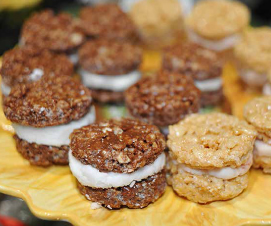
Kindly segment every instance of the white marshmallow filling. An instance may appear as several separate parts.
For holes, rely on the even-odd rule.
[[[31,81],[36,81],[38,80],[43,76],[44,72],[42,69],[36,68],[28,75],[28,80]],[[9,95],[11,91],[11,87],[7,85],[2,81],[1,84],[1,88],[3,95],[7,96]]]
[[[265,84],[267,79],[267,75],[263,73],[264,74],[257,73],[256,71],[249,69],[242,69],[239,74],[240,74],[241,79],[248,85],[255,87],[260,87],[264,85]]]
[[[95,89],[100,89],[109,90],[117,92],[121,92],[124,91],[139,80],[142,74],[138,71],[133,71],[129,73],[121,75],[111,75],[113,76],[107,75],[102,75],[94,74],[80,68],[79,72],[81,76],[84,85],[90,88]]]
[[[240,35],[238,34],[231,35],[221,39],[217,40],[210,40],[203,37],[197,34],[193,31],[189,29],[187,29],[187,33],[189,38],[192,42],[196,43],[208,49],[210,49],[216,51],[221,51],[229,49],[233,47],[238,43],[240,39]]]
[[[2,81],[1,84],[1,89],[2,93],[4,96],[8,96],[10,94],[11,88],[11,87],[7,85]]]
[[[254,153],[255,155],[260,156],[271,157],[271,141],[270,139],[270,143],[266,143],[261,140],[256,140],[255,142]]]
[[[271,96],[271,85],[267,83],[267,84],[264,85],[263,90],[263,94],[269,96]]]
[[[194,82],[197,88],[204,92],[208,92],[217,91],[222,87],[222,80],[219,76],[218,78],[209,79],[198,81],[200,80],[195,80]]]
[[[25,126],[13,123],[12,125],[14,129],[16,134],[19,138],[28,142],[29,143],[35,143],[40,145],[55,146],[59,147],[63,145],[69,145],[70,141],[69,139],[69,135],[73,132],[74,129],[77,129],[90,124],[94,122],[95,120],[95,107],[93,106],[90,111],[89,113],[88,113],[80,119],[75,121],[72,121],[66,124],[54,126],[50,126],[42,128],[38,128],[29,126]],[[46,111],[46,109],[41,109],[41,111]]]
[[[232,179],[245,174],[248,172],[252,164],[252,154],[251,154],[247,162],[239,167],[235,168],[227,167],[211,169],[195,169],[188,166],[184,164],[178,164],[178,170],[180,173],[184,171],[195,175],[207,175],[212,176],[218,178],[227,180]]]
[[[70,168],[72,173],[82,185],[94,188],[102,188],[121,187],[130,185],[132,187],[136,181],[140,181],[161,171],[164,167],[166,158],[164,153],[158,156],[158,158],[151,164],[143,166],[145,167],[140,168],[135,171],[131,173],[125,173],[105,172],[101,172],[97,169],[89,165],[85,165],[78,160],[72,155],[72,151],[70,149],[69,154],[69,162]]]

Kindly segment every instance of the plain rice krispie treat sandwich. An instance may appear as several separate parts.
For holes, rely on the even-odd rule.
[[[74,131],[70,137],[70,142],[69,163],[71,171],[78,181],[78,187],[80,192],[89,200],[93,202],[93,208],[102,205],[110,209],[114,209],[123,207],[134,208],[142,208],[154,202],[164,193],[166,186],[166,180],[164,167],[165,165],[165,157],[164,150],[166,145],[164,137],[156,126],[146,124],[137,120],[128,119],[113,120],[104,121],[80,128]]]
[[[140,48],[129,43],[102,39],[98,39],[96,40],[90,40],[81,47],[79,51],[79,73],[81,76],[83,84],[92,90],[93,98],[100,103],[120,103],[124,101],[124,91],[140,79],[141,75],[139,69],[142,59],[142,52]]]
[[[248,172],[252,164],[252,154],[254,142],[257,134],[253,127],[233,116],[220,113],[212,113],[208,114],[194,114],[186,118],[177,124],[169,127],[169,132],[167,144],[169,148],[169,159],[168,163],[169,175],[168,181],[178,195],[185,197],[193,202],[204,203],[221,200],[227,200],[237,196],[248,186]]]
[[[185,43],[175,45],[165,48],[163,55],[163,68],[166,70],[180,73],[192,77],[197,88],[201,90],[201,106],[219,105],[223,99],[223,89],[222,80],[223,64],[219,57],[217,53],[213,51],[199,46],[199,45],[188,42],[183,42]]]
[[[268,71],[270,70],[271,54],[271,41],[270,43],[271,35],[271,29],[268,27],[263,27],[259,28],[255,28],[247,30],[244,34],[240,43],[236,46],[234,51],[236,59],[238,63],[239,74],[244,83],[246,83],[250,87],[258,87],[260,88],[266,83]]]
[[[113,39],[130,41],[134,41],[137,35],[136,28],[134,24],[127,14],[123,12],[119,6],[115,4],[99,4],[95,6],[83,7],[80,12],[79,16],[81,21],[81,25],[82,29],[87,36],[98,38]]]
[[[18,152],[33,165],[44,166],[68,164],[69,136],[73,130],[89,124],[95,121],[95,109],[92,105],[91,92],[78,81],[66,76],[59,77],[44,77],[38,81],[26,84],[20,84],[13,87],[9,96],[5,97],[3,104],[4,113],[11,122],[15,132],[14,138]]]
[[[53,10],[43,10],[43,11],[35,13],[24,23],[21,31],[20,44],[22,46],[32,46],[38,49],[47,49],[54,52],[59,52],[67,54],[73,63],[76,64],[78,60],[77,53],[77,48],[83,43],[85,39],[84,35],[81,30],[79,22],[70,15],[66,13],[54,14]]]
[[[167,135],[168,126],[176,123],[182,119],[188,114],[199,112],[200,104],[200,90],[195,86],[191,77],[172,72],[160,71],[156,74],[142,79],[132,86],[125,92],[125,104],[131,116],[146,122],[158,126]]]
[[[190,40],[206,48],[211,49],[217,51],[221,51],[225,50],[230,49],[236,45],[240,39],[240,35],[243,30],[249,25],[250,19],[250,14],[249,10],[246,5],[240,2],[236,1],[232,1],[222,0],[218,1],[214,0],[203,0],[196,3],[196,4],[191,12],[186,19],[187,34]]]
[[[2,79],[1,83],[2,93],[6,96],[9,94],[12,87],[18,84],[25,83],[30,83],[38,80],[42,77],[49,76],[53,77],[60,76],[72,76],[74,72],[73,64],[67,57],[65,54],[59,54],[51,52],[47,50],[38,51],[34,48],[30,48],[15,48],[4,53],[2,60],[2,64],[0,72]]]
[[[262,168],[264,173],[271,173],[271,97],[268,96],[256,98],[247,103],[244,108],[244,117],[247,121],[249,123],[255,127],[258,132],[257,140],[255,141],[253,167],[256,168]]]

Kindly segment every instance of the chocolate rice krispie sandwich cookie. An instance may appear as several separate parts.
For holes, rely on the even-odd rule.
[[[92,100],[90,91],[79,82],[67,76],[61,76],[59,77],[44,77],[36,82],[25,84],[20,84],[13,87],[9,95],[4,99],[3,106],[4,112],[6,116],[12,123],[15,133],[14,137],[18,152],[32,164],[40,166],[60,165],[68,164],[69,136],[73,130],[89,124],[95,122],[95,109],[92,105]]]
[[[167,133],[168,126],[176,123],[182,119],[188,114],[199,112],[200,106],[200,90],[195,86],[191,77],[176,73],[175,72],[159,71],[156,75],[150,76],[142,79],[128,89],[125,93],[125,104],[131,116],[146,122],[158,126],[166,135]]]
[[[59,76],[72,76],[74,71],[73,65],[71,61],[69,60],[65,54],[59,54],[51,52],[47,50],[38,51],[34,48],[27,48],[15,48],[4,53],[2,60],[2,64],[0,72],[2,79],[1,88],[2,86],[2,93],[6,96],[9,94],[12,87],[18,84],[25,83],[30,83],[39,80],[41,77],[46,76],[56,77]]]
[[[163,53],[163,68],[170,71],[177,72],[181,73],[188,76],[191,76],[194,80],[195,85],[201,90],[201,106],[218,105],[222,102],[223,98],[222,74],[223,70],[223,64],[219,57],[219,55],[215,52],[199,46],[199,45],[187,42],[187,43],[180,44],[171,46],[165,49]]]
[[[177,124],[169,127],[169,132],[167,144],[169,148],[169,158],[168,165],[169,173],[168,181],[178,195],[185,197],[193,202],[204,203],[221,200],[227,200],[237,196],[248,186],[248,173],[252,163],[252,154],[254,142],[257,134],[254,128],[244,121],[232,116],[220,113],[211,113],[209,114],[194,114],[189,116]]]
[[[188,16],[185,21],[187,30],[187,33],[190,40],[206,48],[211,49],[217,51],[223,51],[229,49],[233,47],[239,42],[242,31],[249,25],[250,19],[250,13],[248,7],[242,3],[238,1],[232,1],[222,0],[218,1],[214,0],[205,0],[197,2],[192,11]]]
[[[38,12],[32,15],[23,25],[21,33],[20,42],[20,46],[33,46],[38,49],[47,49],[54,52],[59,52],[67,54],[72,62],[76,64],[78,60],[77,53],[77,48],[84,42],[85,38],[84,34],[81,30],[80,25],[77,19],[72,18],[72,16],[66,13],[54,14],[53,10],[43,10],[45,11]]]
[[[165,156],[164,152],[165,146],[165,141],[164,137],[156,126],[147,124],[136,120],[121,118],[123,119],[104,121],[83,127],[74,131],[70,136],[70,142],[69,163],[71,171],[78,181],[78,187],[81,193],[90,201],[95,202],[94,206],[103,205],[110,209],[114,209],[123,207],[134,208],[142,208],[157,200],[164,192],[166,187],[166,180],[164,167],[165,165]]]
[[[265,83],[267,79],[267,75],[270,69],[271,55],[271,41],[270,43],[271,35],[271,29],[268,27],[262,27],[258,28],[250,29],[243,33],[242,39],[239,44],[235,47],[234,51],[240,77],[244,83],[248,86],[252,88],[262,88]]]
[[[98,39],[89,41],[82,46],[79,50],[79,65],[80,67],[79,72],[81,76],[83,84],[92,90],[93,98],[100,103],[116,103],[123,102],[124,98],[123,92],[140,79],[141,75],[139,68],[142,58],[142,52],[140,48],[129,43],[115,41],[103,39]]]
[[[244,108],[244,117],[247,121],[249,123],[255,127],[258,132],[257,138],[255,144],[253,155],[254,156],[253,165],[254,168],[262,168],[264,173],[271,173],[271,96],[267,96],[263,97],[256,98],[247,103]]]
[[[127,14],[123,12],[119,6],[115,4],[99,4],[99,5],[87,7],[83,7],[80,12],[79,16],[81,21],[81,25],[82,29],[87,36],[94,37],[109,39],[113,39],[130,41],[134,41],[137,35],[136,28],[134,24]]]

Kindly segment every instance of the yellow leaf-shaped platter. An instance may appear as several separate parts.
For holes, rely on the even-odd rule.
[[[248,188],[238,197],[230,201],[216,202],[205,205],[196,204],[179,197],[172,191],[171,186],[167,188],[165,194],[156,202],[143,209],[134,210],[130,209],[113,210],[109,210],[102,208],[95,210],[91,210],[91,202],[87,201],[77,190],[75,180],[71,174],[68,167],[58,167],[42,168],[32,166],[17,153],[8,121],[5,119],[1,108],[0,111],[0,192],[19,197],[25,200],[33,213],[39,217],[46,219],[56,219],[67,220],[73,224],[82,226],[123,225],[132,225],[136,226],[141,225],[189,225],[193,226],[206,225],[234,225],[271,223],[271,175],[265,175],[259,170],[252,170],[250,176],[250,182]],[[235,70],[232,65],[227,65],[223,74],[225,93],[232,107],[232,112],[241,118],[243,105],[250,99],[258,95],[253,93],[244,93],[239,83]],[[153,65],[157,65],[154,61]]]

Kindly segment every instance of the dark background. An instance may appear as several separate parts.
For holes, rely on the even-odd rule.
[[[71,13],[76,16],[78,9],[83,5],[75,0],[43,0],[38,5],[30,7],[26,7],[22,9],[14,11],[10,10],[0,10],[0,56],[5,51],[11,48],[17,44],[21,26],[23,22],[32,12],[46,8],[53,8],[56,12],[64,10]],[[252,26],[259,26],[266,25],[271,26],[271,0],[241,0],[247,5],[248,5],[252,12]]]

